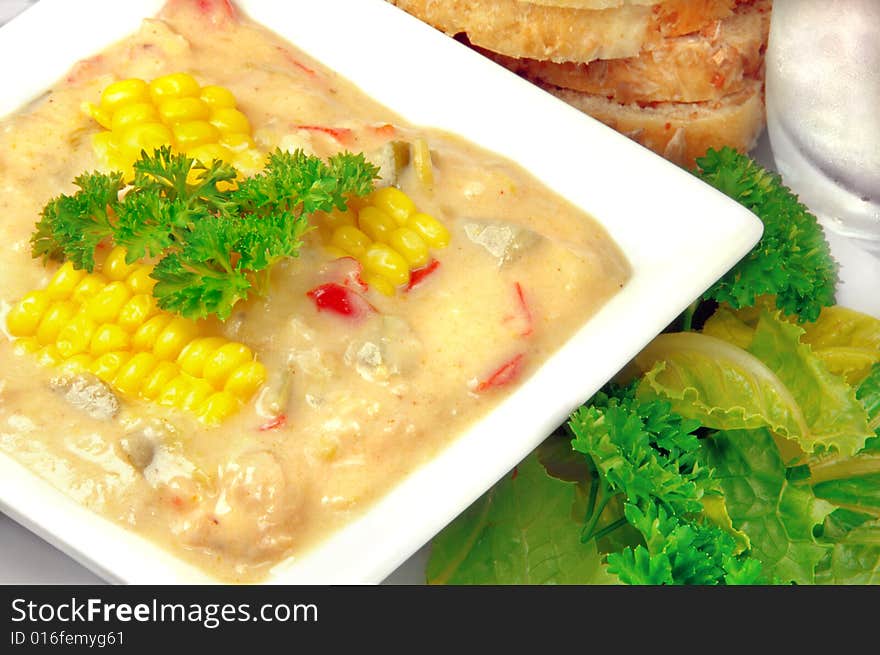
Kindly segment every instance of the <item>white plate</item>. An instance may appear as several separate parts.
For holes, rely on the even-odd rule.
[[[375,583],[383,579],[524,457],[585,400],[756,243],[762,224],[741,206],[675,166],[381,0],[329,0],[285,3],[253,0],[238,3],[251,18],[270,27],[411,122],[446,129],[522,164],[544,183],[594,216],[620,245],[632,264],[634,274],[625,287],[555,355],[494,411],[427,464],[411,474],[363,516],[309,552],[274,568],[267,583]],[[191,583],[211,580],[161,549],[82,508],[6,456],[0,456],[0,509],[109,581],[131,583]],[[0,60],[27,62],[28,66],[4,66],[0,78],[4,92],[0,112],[10,111],[48,88],[78,59],[89,55],[135,30],[141,17],[153,15],[162,4],[156,0],[66,2],[62,0],[43,0],[0,30]],[[84,15],[102,16],[100,21],[83,20]]]

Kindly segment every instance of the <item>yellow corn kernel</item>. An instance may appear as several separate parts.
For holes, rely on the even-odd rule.
[[[369,237],[356,227],[348,225],[343,225],[335,229],[331,238],[330,245],[334,246],[345,252],[349,255],[358,258],[364,255],[371,242]]]
[[[358,224],[361,230],[373,240],[376,241],[386,242],[392,232],[398,227],[398,223],[390,216],[382,210],[372,205],[367,205],[358,212]]]
[[[129,332],[134,332],[144,323],[159,311],[155,300],[152,295],[146,294],[139,294],[132,296],[122,308],[117,319],[119,326]]]
[[[66,375],[76,375],[90,370],[93,361],[90,355],[84,354],[80,354],[66,359],[58,365],[59,372]]]
[[[98,273],[93,273],[85,276],[77,285],[72,292],[71,299],[81,304],[86,302],[103,290],[110,280]]]
[[[395,250],[404,257],[411,268],[418,268],[428,263],[430,257],[428,247],[422,238],[414,230],[404,227],[395,230],[389,235],[387,243]]]
[[[14,353],[19,356],[22,356],[27,354],[32,355],[40,350],[41,346],[35,337],[23,337],[15,340],[13,348]]]
[[[191,377],[179,374],[167,382],[161,390],[156,399],[158,403],[165,406],[183,408],[183,404],[185,399],[191,390]]]
[[[163,122],[169,125],[192,121],[202,121],[207,119],[211,113],[209,106],[200,99],[196,97],[174,97],[163,100],[158,107],[159,114]]]
[[[79,283],[87,274],[85,270],[80,269],[76,269],[71,261],[66,261],[55,273],[46,288],[46,292],[52,299],[66,299],[70,298],[74,290]]]
[[[170,314],[161,313],[148,320],[136,330],[132,338],[132,347],[137,351],[152,351],[159,336],[173,319]]]
[[[429,247],[436,248],[444,248],[450,243],[450,234],[446,227],[439,221],[428,214],[419,212],[410,217],[407,222],[406,226],[415,232],[426,242]]]
[[[222,345],[211,353],[205,360],[201,374],[207,381],[219,389],[223,388],[232,372],[242,365],[253,360],[253,353],[247,346],[236,342],[230,342]]]
[[[237,109],[229,107],[219,107],[212,110],[209,121],[224,134],[239,133],[251,134],[251,126],[249,121],[245,115]]]
[[[56,338],[56,345],[61,355],[67,358],[86,352],[90,346],[92,337],[97,329],[97,324],[83,312],[80,312],[60,330]]]
[[[366,273],[363,277],[366,284],[377,291],[387,296],[393,296],[395,293],[395,286],[383,276],[371,273]]]
[[[250,135],[243,133],[231,133],[220,136],[219,138],[219,144],[234,152],[238,152],[256,149],[256,145]]]
[[[7,328],[12,336],[21,337],[34,335],[44,314],[48,309],[51,303],[51,298],[44,290],[29,292],[7,313]]]
[[[370,200],[373,205],[384,212],[396,221],[399,226],[405,225],[410,216],[416,211],[416,207],[411,198],[399,189],[393,186],[389,186],[378,189],[371,195]]]
[[[153,150],[163,145],[170,144],[173,136],[171,130],[163,124],[158,122],[149,122],[129,126],[118,135],[118,147],[122,155],[132,160],[138,159],[143,151],[152,154]]]
[[[36,333],[37,339],[40,343],[46,345],[55,343],[56,339],[60,332],[73,318],[77,313],[79,309],[79,305],[72,301],[57,301],[50,306],[46,311],[38,326]]]
[[[109,168],[114,168],[113,162],[117,156],[115,142],[113,133],[109,131],[104,131],[92,135],[92,142],[93,148],[100,162],[105,166]]]
[[[114,379],[113,385],[121,392],[132,396],[137,394],[147,378],[157,366],[158,361],[152,353],[146,352],[141,352],[134,355],[125,365],[121,366]]]
[[[207,337],[190,341],[183,349],[177,358],[177,362],[183,371],[196,377],[202,377],[206,362],[215,351],[228,342],[220,337]]]
[[[126,279],[126,284],[133,293],[138,294],[147,294],[151,293],[154,286],[155,286],[156,280],[150,277],[153,267],[147,265],[135,266],[132,273]]]
[[[211,395],[215,393],[215,389],[210,384],[204,380],[199,378],[195,378],[190,380],[189,390],[182,399],[180,405],[181,409],[189,411],[193,411],[200,407]]]
[[[160,361],[146,378],[143,383],[140,389],[140,395],[149,400],[155,399],[164,389],[168,383],[179,375],[179,368],[174,362]]]
[[[152,103],[146,102],[137,102],[119,108],[113,114],[110,128],[118,134],[127,128],[133,125],[151,122],[159,122],[160,116],[156,108]]]
[[[207,85],[202,87],[199,95],[200,99],[212,108],[234,108],[236,104],[235,96],[225,87],[213,85]]]
[[[339,211],[334,209],[331,212],[323,214],[321,220],[322,224],[324,225],[332,231],[343,225],[357,226],[356,215],[350,211]]]
[[[173,130],[174,139],[178,147],[182,150],[187,151],[198,146],[214,143],[219,139],[220,134],[215,126],[203,120],[193,120],[174,125]]]
[[[200,87],[197,81],[190,74],[179,72],[166,75],[152,80],[149,85],[149,92],[154,102],[158,104],[163,100],[170,98],[195,97],[199,95],[200,91]]]
[[[130,335],[122,328],[115,324],[105,324],[98,327],[95,331],[90,342],[90,350],[93,355],[98,356],[115,351],[123,351],[129,349],[131,340]]]
[[[210,165],[214,159],[223,161],[228,163],[232,160],[233,156],[232,152],[220,145],[211,143],[197,146],[189,150],[187,154],[192,158],[206,165]]]
[[[250,361],[241,365],[231,372],[224,386],[224,390],[231,393],[244,401],[248,400],[260,387],[265,382],[266,376],[266,371],[264,366],[258,361]]]
[[[95,359],[90,368],[91,372],[107,384],[111,384],[117,372],[130,358],[131,354],[127,352],[108,352]]]
[[[217,425],[238,411],[240,402],[236,396],[229,392],[225,391],[221,391],[212,394],[196,409],[196,413],[201,421],[209,425]]]
[[[334,246],[328,245],[324,247],[325,252],[333,259],[352,257],[348,253]]]
[[[159,335],[153,347],[153,352],[161,360],[175,360],[186,345],[198,335],[198,327],[193,321],[179,317],[174,317]]]
[[[91,117],[103,127],[109,130],[112,126],[113,113],[106,110],[99,106],[89,102],[85,102],[81,104],[81,111],[85,114]]]
[[[374,243],[368,248],[361,261],[366,272],[372,273],[383,277],[396,287],[409,283],[409,267],[403,256],[384,243]]]
[[[122,80],[112,83],[105,88],[101,96],[101,109],[108,114],[111,114],[124,106],[147,101],[150,99],[149,88],[146,82],[141,79],[132,78]]]
[[[240,171],[256,172],[263,168],[265,164],[266,158],[264,154],[256,150],[245,150],[234,154],[232,163]]]
[[[121,281],[126,279],[135,269],[136,265],[126,263],[126,257],[127,253],[124,247],[117,246],[112,249],[105,260],[101,269],[103,274],[114,281]]]
[[[84,304],[84,310],[91,319],[98,323],[110,323],[115,321],[121,310],[131,297],[131,292],[123,282],[115,281],[108,284]]]
[[[51,367],[57,366],[63,359],[53,343],[42,348],[35,353],[35,358],[38,364],[42,366]]]

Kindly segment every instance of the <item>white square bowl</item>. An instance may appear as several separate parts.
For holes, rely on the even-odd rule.
[[[630,281],[548,361],[484,419],[456,439],[433,460],[412,473],[358,519],[309,552],[276,565],[266,582],[296,584],[378,583],[521,460],[708,287],[737,262],[758,241],[763,226],[753,214],[693,176],[381,0],[338,0],[306,1],[240,0],[237,4],[251,19],[266,25],[412,123],[445,129],[519,163],[539,180],[595,217],[622,249],[633,267]],[[0,509],[106,579],[117,583],[182,584],[214,581],[166,551],[83,508],[8,457],[0,453]],[[136,30],[142,18],[154,15],[164,3],[159,0],[43,0],[0,30],[0,61],[21,63],[0,70],[0,116],[9,113],[52,86],[76,60],[87,57]]]

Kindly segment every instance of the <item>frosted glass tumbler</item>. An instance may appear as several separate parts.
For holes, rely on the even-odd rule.
[[[876,253],[880,253],[880,0],[774,0],[766,63],[767,128],[775,163],[784,180],[817,215],[825,227]]]

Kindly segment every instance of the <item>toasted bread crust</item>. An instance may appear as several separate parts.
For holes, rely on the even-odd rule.
[[[621,104],[603,97],[546,85],[541,86],[559,98],[677,164],[690,168],[695,165],[695,159],[703,155],[709,147],[718,148],[727,145],[746,153],[754,147],[764,125],[765,118],[762,80],[752,80],[740,91],[715,101],[698,103],[657,103],[647,106],[635,104]]]
[[[578,9],[597,10],[615,8],[627,5],[644,5],[648,6],[658,4],[663,0],[522,0],[530,4],[552,7],[560,7]]]
[[[732,14],[737,0],[666,0],[656,5],[626,4],[616,8],[597,10],[545,6],[517,0],[390,0],[397,6],[450,35],[464,33],[474,45],[511,57],[561,62],[570,61],[579,62],[637,56],[644,48],[666,36],[675,36],[694,31]]]
[[[770,0],[759,0],[740,6],[735,15],[715,23],[694,34],[664,39],[636,57],[608,60],[597,60],[587,64],[563,63],[511,58],[482,49],[482,53],[530,80],[586,93],[602,95],[622,103],[667,101],[678,102],[698,102],[717,99],[740,90],[752,79],[760,76],[763,66],[763,52],[769,32]]]

